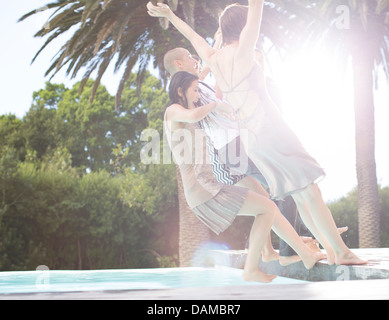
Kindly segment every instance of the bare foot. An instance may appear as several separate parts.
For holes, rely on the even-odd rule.
[[[302,260],[298,255],[293,255],[295,256],[280,256],[279,261],[280,265],[283,266],[287,266],[291,264],[296,263]]]
[[[328,248],[326,249],[327,257],[327,264],[330,265],[339,264],[336,262],[337,260],[336,256],[332,248]],[[340,234],[341,234],[348,231],[348,227],[342,227],[337,229],[339,233]]]
[[[353,253],[350,250],[348,253],[336,256],[335,261],[336,264],[339,265],[363,265],[368,263],[368,261],[361,259]]]
[[[279,253],[277,251],[273,251],[269,252],[264,250],[262,252],[262,256],[261,258],[263,262],[268,262],[275,261],[279,260]]]
[[[328,257],[324,254],[320,252],[312,252],[312,254],[307,257],[302,259],[305,267],[309,270],[313,268],[315,264],[319,261],[327,258]]]
[[[277,276],[275,275],[270,275],[266,274],[260,270],[258,269],[256,270],[251,272],[249,271],[244,271],[243,275],[243,279],[246,281],[251,282],[258,282],[269,283],[273,281]]]

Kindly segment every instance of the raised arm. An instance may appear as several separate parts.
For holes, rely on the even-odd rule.
[[[263,13],[264,0],[249,0],[248,13],[247,22],[244,28],[241,33],[239,41],[239,55],[244,58],[247,53],[251,54],[250,55],[254,53],[255,47],[259,36]]]
[[[211,56],[215,53],[215,49],[214,49],[199,35],[187,24],[174,14],[174,12],[170,9],[168,5],[162,3],[158,3],[155,7],[150,1],[147,5],[148,13],[150,16],[155,17],[167,18],[180,33],[189,40],[202,60],[208,65]]]

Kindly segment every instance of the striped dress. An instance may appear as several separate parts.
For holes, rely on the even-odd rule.
[[[228,142],[225,131],[218,136],[217,137],[218,132],[213,132],[216,126],[219,130],[226,126],[233,130],[235,128],[236,130],[235,139],[239,135],[238,129],[233,122],[226,120],[222,124],[217,122],[221,120],[211,113],[205,121],[201,121],[200,125],[207,135],[207,146],[214,176],[218,182],[229,185],[234,185],[244,178],[246,175],[233,174],[228,166],[220,161],[217,147],[216,149],[210,136],[212,135],[214,139],[218,139],[218,147],[226,146]],[[201,105],[205,105],[218,100],[215,95],[215,91],[205,83],[200,81],[199,83],[200,91],[200,97]],[[224,136],[225,141],[220,143],[220,139]],[[233,134],[231,138],[234,138]]]

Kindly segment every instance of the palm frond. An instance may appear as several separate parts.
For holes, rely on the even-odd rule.
[[[80,87],[81,91],[90,76],[97,71],[96,87],[111,63],[114,63],[114,71],[117,72],[125,66],[118,88],[116,100],[118,107],[124,84],[136,65],[138,69],[139,84],[150,61],[159,69],[162,80],[166,86],[167,76],[163,66],[163,55],[169,50],[178,46],[190,48],[190,44],[171,26],[163,22],[161,28],[159,20],[149,17],[145,9],[148,0],[59,0],[48,4],[41,9],[34,10],[21,17],[20,22],[44,10],[53,10],[47,25],[37,32],[35,37],[48,37],[33,59],[32,64],[46,47],[60,36],[75,28],[73,35],[68,39],[57,53],[45,74],[53,77],[66,66],[66,74],[74,78],[83,68],[84,72]],[[319,38],[317,30],[322,29],[329,37],[332,31],[329,12],[333,13],[334,8],[344,2],[344,0],[273,0],[265,3],[265,11],[262,32],[262,36],[267,38],[278,48],[292,48],[294,44],[301,43],[307,40],[313,41]],[[180,1],[176,0],[153,0],[153,2],[167,2],[175,12],[204,37],[213,37],[218,27],[218,16],[226,5],[236,2],[247,4],[245,0],[216,0],[212,1],[206,0]],[[362,21],[370,22],[371,9],[368,0],[347,0],[351,9],[360,12]],[[386,14],[389,6],[389,0],[377,0],[376,10],[382,16]]]
[[[93,15],[95,11],[101,11],[102,8],[105,8],[108,3],[108,1],[104,1],[104,6],[105,7],[101,6],[100,1],[90,0],[85,0],[85,5],[82,14],[81,22],[83,26],[84,26],[88,18],[89,18]]]
[[[389,0],[378,0],[377,3],[376,12],[377,14],[381,14],[383,12],[388,10],[389,8]]]

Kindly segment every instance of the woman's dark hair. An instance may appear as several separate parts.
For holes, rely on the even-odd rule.
[[[193,81],[198,80],[198,77],[190,73],[184,71],[180,71],[180,72],[175,73],[172,78],[169,87],[169,97],[172,105],[173,104],[179,104],[186,108],[188,108],[188,103],[185,94],[191,85],[192,85]],[[180,91],[184,94],[184,98],[181,97],[178,92],[180,88],[182,90]]]
[[[226,7],[220,17],[220,25],[222,33],[223,41],[224,44],[229,44],[234,41],[238,41],[241,33],[247,22],[248,11],[248,7],[243,5],[238,4],[234,4]]]

